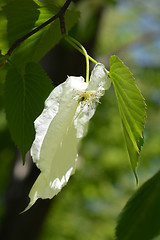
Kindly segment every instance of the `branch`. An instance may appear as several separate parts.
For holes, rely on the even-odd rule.
[[[60,23],[62,35],[63,34],[67,33],[65,31],[64,15],[72,0],[66,0],[65,4],[63,6],[58,13],[48,20],[33,30],[17,40],[16,41],[10,48],[7,53],[8,56],[10,56],[14,50],[15,49],[19,46],[20,46],[20,44],[31,36],[38,32],[39,31],[43,28],[48,25],[54,21],[58,18],[60,19]]]

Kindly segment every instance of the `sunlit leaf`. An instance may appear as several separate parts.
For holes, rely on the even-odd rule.
[[[1,49],[0,51],[0,67],[1,67],[5,64],[6,60],[6,56],[1,54]]]
[[[160,171],[141,186],[139,190],[132,196],[124,208],[121,214],[120,215],[116,231],[117,240],[151,240],[160,233],[160,177]]]
[[[138,157],[143,143],[143,131],[145,118],[146,114],[145,111],[145,103],[143,97],[140,92],[136,85],[132,74],[129,70],[117,56],[111,56],[110,61],[110,76],[112,80],[116,95],[118,103],[121,118],[127,147],[129,154],[132,168],[136,177],[136,169],[138,161]]]
[[[18,38],[22,37],[29,32],[35,27],[35,23],[38,19],[40,12],[38,9],[39,6],[32,0],[22,0],[24,1],[18,0],[14,0],[10,2],[5,6],[3,7],[3,11],[5,14],[7,18],[7,37],[10,47]]]
[[[38,1],[28,0],[20,1],[22,0],[15,0],[9,3],[1,10],[0,15],[1,24],[0,27],[1,32],[0,37],[0,48],[2,49],[2,53],[6,54],[6,53],[15,41],[22,37],[55,15],[60,9],[53,3],[48,6],[47,3],[42,3]],[[62,39],[63,35],[62,35],[60,26],[59,19],[57,19],[51,23],[43,28],[20,44],[12,53],[10,60],[16,64],[18,68],[20,68],[30,61],[38,61],[52,48]],[[72,10],[67,10],[64,17],[65,17],[66,30],[68,31],[74,26],[77,21],[79,17],[79,12]]]
[[[7,118],[9,125],[10,131],[13,139],[20,149],[22,153],[24,159],[26,152],[29,150],[34,138],[34,128],[33,123],[35,119],[40,113],[43,107],[44,101],[47,96],[53,87],[52,87],[50,79],[39,65],[35,63],[28,63],[26,66],[24,75],[19,73],[14,67],[10,69],[7,74],[5,86],[5,106]]]
[[[8,44],[8,48],[18,39],[22,37],[29,32],[35,27],[35,23],[38,19],[40,12],[38,9],[39,6],[32,0],[22,0],[24,1],[19,0],[15,0],[6,4],[2,9],[0,13],[2,20],[1,24],[0,25],[0,30],[2,30],[0,39],[1,37],[5,41],[0,43],[0,46],[4,53],[6,43]]]
[[[39,31],[28,39],[23,42],[20,47],[17,48],[13,53],[11,57],[12,62],[14,62],[19,68],[23,64],[28,61],[38,61],[50,50],[63,38],[63,36],[61,32],[59,21],[59,19],[56,19],[55,21]],[[66,27],[68,31],[74,26],[77,21],[79,17],[79,13],[78,13],[74,11],[67,11],[65,15],[65,17]],[[40,19],[38,22],[40,21],[41,23],[44,22],[54,15],[53,13],[44,11],[43,13],[41,9]]]

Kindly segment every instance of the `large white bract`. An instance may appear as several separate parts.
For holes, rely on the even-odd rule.
[[[34,184],[29,194],[30,202],[25,210],[28,210],[36,201],[39,198],[45,199],[54,197],[68,181],[71,175],[75,172],[77,156],[77,146],[80,139],[86,134],[88,122],[91,119],[95,112],[97,103],[98,103],[101,96],[104,95],[104,91],[109,88],[111,83],[104,65],[97,63],[92,72],[89,83],[85,82],[83,77],[68,77],[66,81],[55,88],[46,100],[44,109],[40,116],[35,121],[35,126],[36,134],[35,139],[31,148],[31,155],[35,163],[41,172]]]

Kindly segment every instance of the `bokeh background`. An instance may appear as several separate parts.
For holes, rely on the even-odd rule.
[[[66,187],[52,200],[40,200],[27,212],[23,214],[18,214],[26,207],[28,200],[27,194],[39,172],[33,165],[29,155],[25,165],[22,165],[21,156],[10,137],[3,107],[2,93],[0,88],[0,221],[1,229],[0,236],[5,240],[35,239],[40,240],[82,240],[113,240],[116,223],[118,215],[128,199],[137,188],[131,168],[122,130],[121,123],[113,87],[111,87],[102,98],[95,115],[90,123],[88,133],[79,146],[79,152],[78,167],[75,175],[70,180]],[[69,33],[83,44],[91,56],[103,63],[109,68],[109,57],[114,54],[118,55],[134,74],[137,84],[146,100],[147,108],[147,115],[144,136],[145,142],[142,150],[138,168],[139,186],[159,170],[160,152],[160,10],[160,0],[128,0],[124,1],[118,0],[82,0],[73,2],[72,6],[82,12],[78,23]],[[55,86],[64,81],[67,75],[85,76],[85,58],[62,41],[59,45],[54,48],[40,63],[52,79]]]

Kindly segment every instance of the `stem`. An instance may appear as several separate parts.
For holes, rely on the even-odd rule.
[[[67,35],[65,38],[66,41],[70,44],[76,49],[84,55],[86,59],[86,82],[89,82],[89,61],[90,59],[93,63],[97,64],[97,61],[88,55],[88,54],[84,47],[75,39],[70,36]]]
[[[89,82],[89,59],[86,49],[75,39],[71,37],[69,37],[71,41],[75,43],[82,51],[84,56],[85,56],[86,62],[86,82]]]
[[[86,60],[86,82],[89,82],[89,57],[86,50],[85,49],[77,40],[69,36],[66,36],[65,38],[70,44],[84,55]]]
[[[10,56],[14,50],[15,49],[24,41],[34,34],[36,33],[46,26],[54,21],[58,18],[60,19],[60,23],[63,19],[63,17],[72,0],[67,0],[64,4],[63,6],[58,13],[48,20],[33,30],[17,40],[16,41],[10,48],[7,53],[8,56]],[[63,34],[65,30],[66,29],[62,29],[61,30]],[[64,28],[64,24],[63,27]]]
[[[78,41],[73,38],[69,36],[66,36],[65,39],[66,40],[76,49],[81,53],[84,55],[84,53],[81,48],[82,47],[79,47],[80,44],[82,46]],[[88,55],[89,60],[91,61],[95,64],[99,63],[98,62],[90,56]],[[78,45],[77,44],[78,42]]]
[[[83,46],[81,46],[85,56],[86,62],[86,81],[88,84],[89,80],[89,60],[87,52]]]

